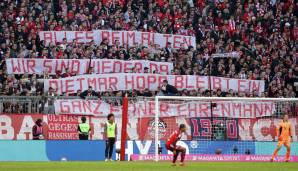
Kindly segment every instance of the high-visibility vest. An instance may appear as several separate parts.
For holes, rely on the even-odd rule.
[[[86,123],[82,123],[78,125],[80,126],[79,127],[82,133],[87,134],[89,134],[90,126],[90,125]]]
[[[115,138],[116,134],[115,136],[116,126],[116,125],[117,124],[108,122],[106,123],[107,125],[107,137],[110,138]]]

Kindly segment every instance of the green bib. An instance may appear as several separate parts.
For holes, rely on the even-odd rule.
[[[107,125],[107,137],[110,138],[114,138],[115,137],[116,125],[117,124],[113,123],[112,124],[108,122],[106,123]]]
[[[79,123],[79,127],[82,133],[87,134],[89,133],[90,128],[89,124],[85,123],[81,123],[80,125]]]

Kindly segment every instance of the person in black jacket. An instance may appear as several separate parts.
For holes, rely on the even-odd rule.
[[[87,97],[98,97],[99,94],[93,90],[92,86],[89,86],[88,90],[86,90],[80,94],[80,97],[84,99]]]
[[[164,94],[165,95],[169,95],[169,96],[173,95],[177,95],[178,93],[178,92],[177,88],[167,83],[169,82],[167,80],[163,80],[162,86],[161,89]]]

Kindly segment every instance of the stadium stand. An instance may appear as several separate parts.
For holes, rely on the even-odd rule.
[[[114,59],[135,60],[146,59],[154,61],[165,61],[174,63],[174,68],[170,75],[194,75],[217,76],[231,78],[265,80],[265,92],[261,94],[245,92],[241,93],[232,91],[187,90],[178,91],[180,96],[192,96],[263,97],[297,97],[297,80],[298,68],[297,64],[298,52],[297,46],[298,30],[297,20],[298,10],[298,0],[280,0],[280,4],[273,0],[269,1],[257,0],[218,0],[212,1],[196,0],[177,0],[173,1],[153,0],[122,0],[116,1],[102,0],[74,0],[60,1],[40,0],[33,1],[29,0],[22,1],[18,0],[5,0],[0,2],[0,93],[4,96],[45,96],[55,96],[55,92],[51,90],[45,94],[43,90],[43,84],[37,79],[48,78],[62,78],[71,76],[75,73],[58,73],[56,75],[40,74],[7,75],[5,59],[10,58],[69,59]],[[88,31],[95,30],[135,30],[147,32],[154,32],[168,34],[178,34],[196,37],[196,47],[188,47],[184,44],[178,49],[174,49],[170,43],[164,48],[152,44],[147,47],[137,44],[133,46],[122,45],[104,40],[98,45],[93,42],[81,44],[76,42],[45,45],[44,41],[40,40],[38,31]],[[134,90],[128,92],[130,96],[143,96],[150,97],[163,92],[161,91],[149,92],[149,90],[139,91]],[[211,54],[227,53],[238,52],[241,56],[236,58],[212,58]],[[127,91],[110,91],[95,93],[101,96],[123,96]],[[74,94],[64,94],[61,96],[77,96],[86,90],[81,90]]]

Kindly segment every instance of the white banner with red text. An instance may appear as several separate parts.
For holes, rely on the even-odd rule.
[[[272,116],[276,110],[274,102],[264,102],[260,101],[254,102],[232,101],[219,101],[213,103],[212,114],[213,117],[243,118],[256,118],[268,116]],[[54,101],[55,110],[55,114],[72,114],[85,115],[104,116],[109,113],[113,113],[117,116],[122,116],[122,106],[120,100],[116,106],[117,101],[113,101],[110,103],[106,102],[103,100],[90,100],[76,99],[58,100],[60,99]],[[211,117],[210,102],[197,101],[195,102],[182,102],[164,101],[159,102],[159,116],[164,117],[183,116],[188,118],[193,117]],[[142,118],[145,117],[155,117],[155,104],[154,100],[146,100],[130,101],[128,107],[128,113],[130,117]]]
[[[110,44],[115,44],[115,40],[119,40],[120,45],[126,44],[131,46],[140,45],[146,46],[156,44],[161,47],[165,47],[169,41],[171,43],[173,48],[179,48],[182,46],[191,46],[196,47],[196,38],[191,36],[176,35],[170,34],[164,34],[147,32],[131,31],[123,31],[101,30],[95,30],[91,31],[40,31],[39,34],[40,39],[44,41],[47,46],[50,43],[56,44],[63,43],[63,39],[65,38],[67,43],[73,43],[74,39],[78,43],[88,43],[92,41],[99,45],[106,38]]]
[[[201,89],[206,90],[210,88],[215,91],[219,89],[222,91],[227,91],[232,90],[240,93],[241,92],[245,93],[250,92],[256,92],[259,94],[263,92],[265,88],[265,84],[263,80],[256,80],[236,79],[220,77],[210,77],[206,76],[186,75],[169,75],[151,74],[129,73],[117,73],[112,74],[101,74],[83,75],[58,79],[44,79],[44,92],[48,91],[50,87],[56,90],[57,94],[68,93],[75,93],[79,90],[83,91],[88,89],[89,86],[92,86],[93,90],[100,92],[108,91],[133,90],[141,90],[148,89],[151,91],[156,91],[162,84],[163,80],[168,80],[168,84],[175,86],[179,90],[187,89],[188,90],[196,90]]]
[[[59,72],[63,74],[67,68],[71,74],[79,74],[79,75],[88,73],[89,68],[92,67],[94,72],[98,74],[107,73],[129,73],[133,71],[137,73],[143,73],[146,66],[150,74],[155,71],[162,74],[169,74],[173,68],[173,63],[167,62],[157,62],[146,60],[134,60],[128,61],[112,59],[92,59],[90,64],[90,59],[40,59],[10,58],[6,59],[7,73],[10,74],[22,74],[26,73],[31,74],[43,74],[46,72],[50,75],[54,75]]]

